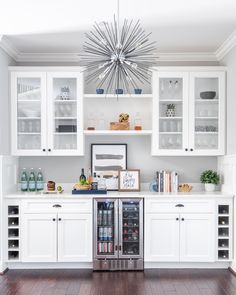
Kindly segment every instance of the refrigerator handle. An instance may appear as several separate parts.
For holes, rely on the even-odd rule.
[[[116,244],[115,246],[115,251],[119,250],[118,249],[118,246]]]
[[[119,251],[122,251],[122,247],[123,246],[119,245]]]

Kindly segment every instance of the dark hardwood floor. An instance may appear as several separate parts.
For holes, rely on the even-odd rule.
[[[186,269],[182,270],[173,270],[160,269],[158,270],[145,270],[145,272],[93,272],[90,270],[10,270],[4,275],[0,277],[0,295],[129,295],[199,295],[236,295],[236,277],[227,270],[197,270],[199,269],[190,270]]]

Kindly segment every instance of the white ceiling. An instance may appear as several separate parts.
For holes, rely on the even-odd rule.
[[[90,29],[95,21],[111,20],[116,10],[116,0],[9,0],[0,0],[0,24],[1,34],[6,35],[11,44],[22,53],[76,53],[80,51],[84,38],[84,32]],[[140,19],[143,28],[148,32],[153,32],[151,39],[157,40],[157,48],[159,52],[169,53],[194,52],[215,52],[219,47],[232,33],[236,28],[236,0],[230,0],[124,0],[120,0],[120,14],[122,19],[125,17],[129,19]]]

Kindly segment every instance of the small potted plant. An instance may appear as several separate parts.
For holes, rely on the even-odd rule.
[[[211,192],[215,191],[215,187],[218,183],[219,184],[220,177],[219,176],[217,173],[217,172],[211,170],[207,170],[203,172],[202,173],[200,179],[201,183],[204,183],[205,185],[205,191],[207,192]]]
[[[175,115],[175,104],[167,104],[166,117],[174,117]]]

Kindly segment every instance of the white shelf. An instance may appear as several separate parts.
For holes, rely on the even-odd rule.
[[[134,97],[134,99],[139,98],[151,98],[154,96],[151,94],[123,94],[119,95],[113,94],[84,94],[84,98],[117,98],[115,99],[124,98],[129,98],[133,99]]]
[[[173,103],[181,103],[184,101],[177,99],[167,99],[169,100],[164,99],[160,99],[159,102],[162,103],[168,103],[166,104]]]
[[[55,120],[75,120],[78,118],[76,117],[55,117]]]
[[[54,135],[77,135],[77,132],[55,132]]]
[[[218,133],[219,132],[215,132],[201,131],[203,132],[199,131],[195,131],[195,134],[197,134],[210,135],[208,134],[213,135],[217,135]]]
[[[54,102],[57,103],[74,103],[78,101],[73,99],[74,100],[61,100],[55,99]]]
[[[14,251],[19,252],[19,247],[15,247],[11,248],[8,248],[8,251]]]
[[[163,120],[167,120],[165,119],[170,120],[180,120],[183,118],[181,117],[161,117],[158,119]]]
[[[18,135],[41,135],[41,133],[39,132],[18,132]]]
[[[18,102],[28,102],[26,103],[31,102],[29,103],[34,102],[42,102],[38,99],[18,99]]]
[[[175,135],[182,134],[182,132],[159,132],[159,134],[163,135],[167,134],[165,135],[172,135],[173,133],[173,135],[177,134]]]
[[[19,117],[16,119],[21,120],[39,120],[42,118],[40,117]]]
[[[150,135],[152,134],[152,130],[118,130],[84,130],[84,134],[87,135],[92,135],[90,136],[99,135],[135,135],[139,136],[146,135]]]
[[[195,119],[200,120],[217,120],[220,118],[216,117],[195,117]]]
[[[217,99],[196,99],[195,102],[200,103],[217,103],[220,101]]]

